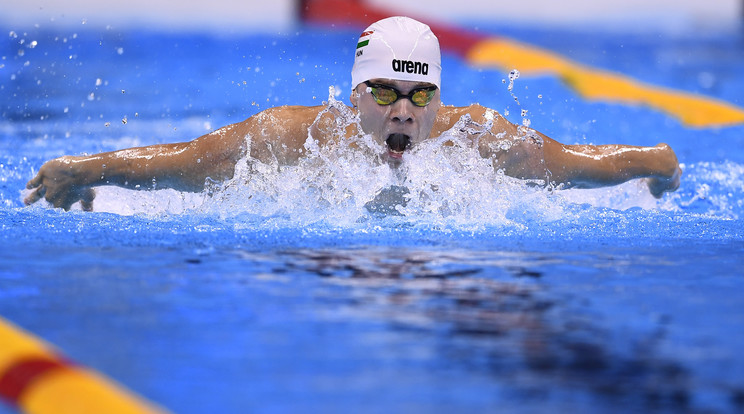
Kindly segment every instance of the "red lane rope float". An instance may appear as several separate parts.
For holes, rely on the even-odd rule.
[[[439,39],[442,50],[460,56],[472,65],[486,67],[497,67],[506,71],[517,69],[524,75],[551,75],[556,76],[587,100],[619,103],[627,105],[645,105],[673,116],[689,127],[705,128],[744,124],[744,110],[728,102],[697,94],[670,89],[643,83],[624,75],[594,68],[575,62],[553,52],[505,38],[473,32],[423,19],[418,19],[426,22]],[[357,0],[304,0],[301,5],[301,17],[304,21],[323,24],[342,24],[363,28],[375,21],[397,13],[367,5]]]
[[[66,369],[69,365],[60,359],[51,359],[44,357],[32,357],[15,361],[11,366],[7,367],[0,377],[0,396],[13,405],[17,405],[23,392],[33,386],[33,382],[48,373],[55,370]]]
[[[0,319],[0,398],[23,412],[43,414],[138,414],[163,412],[162,410],[140,399],[112,382],[93,372],[75,364],[58,355],[46,344],[1,318]]]

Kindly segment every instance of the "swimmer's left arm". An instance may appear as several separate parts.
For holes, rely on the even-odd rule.
[[[682,172],[675,153],[669,145],[662,143],[652,147],[646,147],[622,145],[565,145],[538,133],[543,140],[543,150],[546,170],[551,181],[569,188],[590,188],[614,185],[634,179],[645,178],[651,194],[658,199],[665,192],[675,191],[679,186]]]
[[[479,105],[472,105],[465,108],[452,108],[448,112],[460,116],[460,112],[471,114],[477,122],[492,124],[491,129],[488,133],[479,136],[479,150],[484,157],[494,159],[495,167],[503,170],[506,175],[522,179],[546,180],[567,188],[591,188],[615,185],[637,178],[644,178],[652,195],[658,198],[665,192],[675,191],[679,187],[681,172],[676,155],[669,145],[662,143],[652,147],[647,147],[620,145],[566,145],[552,139],[530,128],[514,125],[494,111]]]

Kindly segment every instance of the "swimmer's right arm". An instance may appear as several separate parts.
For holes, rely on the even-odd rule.
[[[102,185],[113,185],[133,189],[171,188],[182,191],[201,192],[208,177],[219,181],[230,177],[237,161],[243,155],[244,147],[233,134],[216,132],[190,142],[147,146],[127,149],[86,156],[65,156],[46,162],[40,169],[37,175],[27,183],[27,188],[32,190],[24,200],[27,206],[44,197],[55,207],[67,210],[77,201],[81,201],[83,209],[91,211],[94,195],[93,188]],[[239,124],[231,127],[237,128]]]
[[[65,156],[46,162],[40,169],[37,175],[27,183],[27,189],[32,190],[24,200],[25,204],[30,205],[44,198],[57,208],[68,209],[79,200],[84,210],[90,211],[95,194],[93,188],[97,186],[112,185],[133,189],[156,189],[170,188],[182,191],[197,192],[203,190],[207,179],[222,181],[232,177],[236,163],[247,154],[247,136],[252,137],[251,156],[262,161],[277,156],[277,151],[297,150],[307,137],[307,128],[318,113],[317,109],[302,107],[277,107],[255,115],[242,122],[228,126],[189,142],[156,145],[126,149],[87,156]]]

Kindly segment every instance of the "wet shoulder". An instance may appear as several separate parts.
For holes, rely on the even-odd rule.
[[[515,134],[516,130],[515,126],[509,122],[495,110],[483,106],[479,104],[473,104],[461,107],[449,106],[442,106],[439,111],[432,132],[432,136],[438,136],[454,127],[457,122],[465,115],[469,116],[472,121],[479,124],[484,125],[489,122],[493,122],[493,130],[498,132],[502,131],[511,134]]]
[[[281,164],[295,162],[301,151],[302,146],[307,138],[309,129],[322,110],[323,106],[280,106],[267,109],[251,117],[244,122],[246,135],[250,136],[252,141],[251,152],[254,158],[264,161],[275,159]]]
[[[280,106],[267,109],[257,114],[250,118],[254,123],[278,132],[284,136],[288,132],[299,130],[307,130],[324,107],[322,106]]]

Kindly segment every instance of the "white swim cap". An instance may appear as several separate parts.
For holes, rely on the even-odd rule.
[[[352,70],[352,88],[365,81],[376,78],[423,82],[428,82],[440,87],[441,67],[441,57],[438,39],[427,25],[407,17],[396,16],[380,20],[372,24],[362,33],[357,44],[355,60]]]

